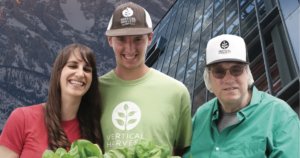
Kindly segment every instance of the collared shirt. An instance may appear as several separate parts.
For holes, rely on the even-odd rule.
[[[253,86],[252,96],[250,104],[237,112],[237,123],[227,127],[219,133],[217,126],[217,122],[219,118],[220,109],[218,109],[218,100],[215,98],[199,107],[193,118],[193,132],[191,148],[189,150],[184,156],[186,158],[194,157],[192,158],[260,158],[267,157],[272,158],[276,157],[285,158],[300,158],[300,122],[298,116],[290,107],[287,103],[262,91],[259,91]]]

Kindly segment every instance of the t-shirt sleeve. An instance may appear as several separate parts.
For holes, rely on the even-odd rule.
[[[24,131],[25,119],[24,114],[21,108],[17,108],[11,113],[5,124],[2,132],[0,136],[0,145],[3,145],[20,155],[24,142],[25,133]]]
[[[185,148],[190,146],[192,133],[192,128],[191,109],[191,103],[189,94],[187,89],[186,88],[182,96],[181,103],[182,103],[181,108],[181,112],[179,120],[179,125],[177,129],[177,139],[176,148]]]

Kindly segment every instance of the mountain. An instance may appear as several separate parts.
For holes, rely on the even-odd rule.
[[[14,108],[43,102],[46,100],[51,68],[58,51],[66,45],[72,43],[76,42],[88,45],[95,51],[97,60],[98,75],[101,75],[113,68],[115,64],[113,53],[106,40],[104,33],[111,15],[115,7],[127,1],[121,0],[0,0],[0,133],[8,116]],[[134,0],[133,2],[141,5],[147,9],[152,18],[154,27],[158,23],[175,0],[154,0],[148,1]]]

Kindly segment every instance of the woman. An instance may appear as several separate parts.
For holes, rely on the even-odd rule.
[[[59,146],[68,149],[73,141],[80,138],[86,139],[102,147],[102,136],[100,126],[100,103],[95,58],[93,51],[88,47],[81,44],[71,44],[63,48],[56,59],[52,70],[48,95],[48,102],[36,105],[18,108],[14,110],[8,119],[5,125],[2,133],[0,137],[0,153],[1,157],[10,158],[41,158],[43,153],[47,149],[56,150]]]

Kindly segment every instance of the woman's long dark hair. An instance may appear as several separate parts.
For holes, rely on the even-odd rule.
[[[51,150],[55,150],[60,147],[69,148],[71,143],[68,140],[66,134],[63,129],[61,125],[62,120],[61,117],[61,92],[60,81],[61,73],[63,68],[66,64],[70,56],[75,50],[79,51],[82,59],[92,67],[92,81],[89,90],[83,96],[79,108],[77,115],[79,122],[81,137],[99,145],[103,150],[103,145],[102,134],[100,124],[100,103],[101,105],[100,97],[100,93],[98,87],[98,82],[96,64],[95,56],[92,50],[88,47],[84,45],[80,44],[70,44],[61,50],[58,55],[55,61],[52,69],[49,87],[48,94],[48,101],[46,102],[45,115],[45,121],[48,133],[48,145]]]

